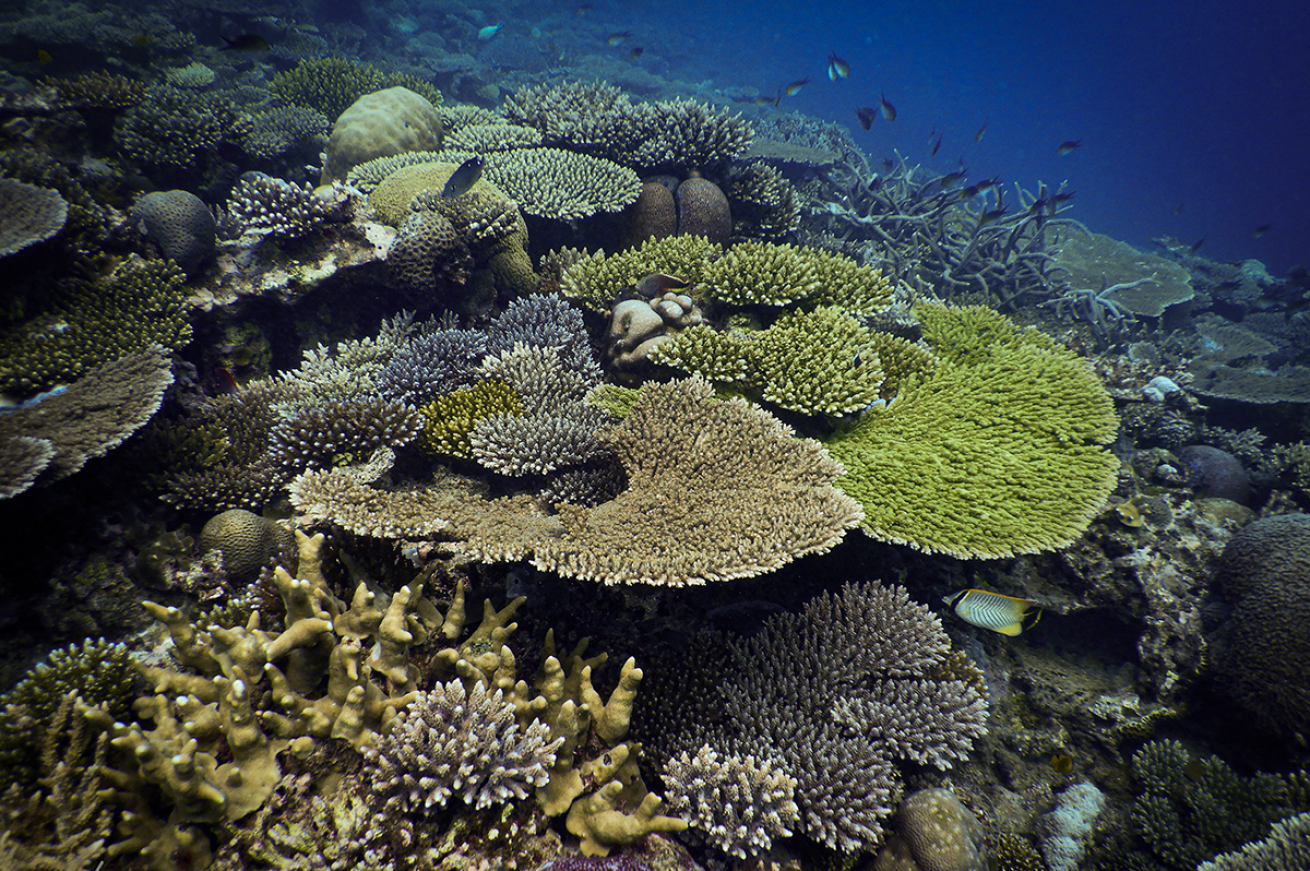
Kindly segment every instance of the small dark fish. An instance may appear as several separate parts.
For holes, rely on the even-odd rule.
[[[942,144],[943,135],[939,135],[935,142],[932,146],[930,154],[931,156],[935,156],[938,152]]]
[[[253,51],[262,52],[269,51],[271,47],[267,39],[257,34],[244,33],[232,39],[220,36],[226,44],[220,51]]]
[[[1061,143],[1057,148],[1057,153],[1062,156],[1069,154],[1080,147],[1081,147],[1081,140],[1069,140]]]
[[[870,180],[868,184],[868,189],[871,191],[876,191],[881,187],[883,180],[881,177],[875,174]]]
[[[1188,249],[1189,253],[1194,254],[1201,249],[1205,242],[1205,237],[1203,237],[1191,245]]]
[[[631,36],[631,32],[618,32],[607,37],[606,42],[611,47],[619,45]]]
[[[867,131],[871,129],[871,126],[877,114],[873,108],[867,107],[862,107],[855,110],[859,124],[863,130]]]
[[[999,183],[999,176],[979,182],[977,185],[979,192],[986,192],[995,189]]]
[[[965,198],[971,199],[977,196],[980,192],[979,185],[976,184],[962,189],[960,192]]]
[[[482,175],[483,161],[482,156],[474,156],[463,163],[454,171],[443,188],[441,194],[442,198],[456,198],[466,193],[478,182]]]
[[[576,7],[575,14],[579,16],[583,16],[592,11],[593,7],[591,4],[581,4]]]
[[[752,102],[756,105],[768,105],[772,104],[776,105],[776,102],[774,98],[769,98],[766,96],[758,96]]]
[[[1054,209],[1058,209],[1058,207],[1072,200],[1076,193],[1071,191],[1053,194],[1050,198],[1050,203]]]
[[[829,67],[828,73],[830,80],[834,81],[844,78],[848,78],[850,74],[850,68],[847,62],[835,55],[835,53],[831,53],[828,57]]]
[[[1264,235],[1271,229],[1271,225],[1260,225],[1253,230],[1252,237],[1257,239]]]
[[[644,52],[644,48],[640,47],[634,47],[629,53],[629,59],[634,61],[640,58]]]
[[[989,122],[985,119],[984,121],[978,130],[975,134],[974,139],[975,144],[980,143],[983,138]]]
[[[886,170],[889,172],[893,171],[895,165],[893,160],[889,158],[883,158],[883,164]]]
[[[897,112],[894,106],[886,99],[884,95],[880,93],[880,106],[883,117],[889,121],[894,121],[897,116]]]
[[[1183,203],[1179,203],[1174,210],[1174,215],[1180,215],[1183,209],[1184,205]]]
[[[42,65],[45,65],[51,63],[53,59],[52,55],[44,49],[38,49],[36,53],[36,62]]]
[[[1007,209],[1003,207],[997,209],[985,212],[981,216],[979,222],[979,226],[986,226],[995,222],[1003,217],[1007,214]]]
[[[788,96],[794,96],[800,92],[804,86],[812,81],[807,77],[800,80],[795,81],[785,86],[784,93]]]
[[[942,177],[940,184],[941,188],[944,189],[963,180],[966,175],[966,170],[962,169]]]

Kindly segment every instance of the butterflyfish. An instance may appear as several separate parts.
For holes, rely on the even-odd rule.
[[[980,589],[968,589],[950,596],[943,597],[943,601],[952,606],[958,616],[970,624],[1011,636],[1017,636],[1025,629],[1031,628],[1040,617],[1041,609],[1034,600],[1018,598]]]

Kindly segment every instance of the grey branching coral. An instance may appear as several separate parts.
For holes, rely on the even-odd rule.
[[[417,407],[426,404],[436,398],[474,383],[473,370],[487,352],[487,338],[481,331],[450,329],[422,332],[401,345],[378,375],[377,390],[383,397]]]
[[[761,634],[732,645],[732,668],[721,700],[730,727],[688,740],[737,753],[778,754],[786,772],[798,780],[795,797],[801,816],[799,831],[831,848],[853,851],[876,845],[881,840],[884,820],[895,810],[900,792],[897,762],[922,762],[946,769],[985,733],[986,701],[975,684],[942,676],[950,645],[937,617],[925,607],[912,602],[903,588],[866,583],[845,585],[838,594],[826,594],[808,603],[802,614],[775,617]]]
[[[289,182],[260,173],[247,173],[227,204],[228,214],[242,226],[245,232],[257,232],[287,239],[301,238],[315,232],[326,223],[344,220],[348,214],[345,201],[331,201],[318,197],[309,186],[299,187]]]
[[[363,460],[380,448],[401,446],[416,438],[422,426],[422,420],[415,411],[401,404],[376,398],[362,398],[352,401],[337,401],[303,412],[291,420],[280,423],[272,430],[269,458],[276,465],[293,473],[332,465],[340,458]]]
[[[381,813],[388,815],[431,814],[455,797],[478,810],[528,796],[534,788],[545,785],[563,738],[551,739],[549,725],[537,719],[520,733],[515,704],[499,688],[491,695],[483,681],[476,680],[470,692],[459,679],[436,686],[431,692],[421,693],[397,716],[387,734],[366,751],[368,783],[383,800]]]
[[[687,817],[712,845],[738,858],[765,852],[771,847],[773,838],[790,836],[800,817],[793,795],[798,782],[775,761],[747,756],[721,756],[708,746],[703,746],[694,755],[684,752],[668,762],[664,775],[670,809]]]
[[[238,114],[233,104],[222,98],[201,95],[167,86],[151,87],[141,104],[128,110],[119,117],[115,125],[114,136],[122,150],[133,159],[149,165],[182,167],[193,165],[199,157],[215,152],[224,141],[238,139],[250,131],[250,121]]]

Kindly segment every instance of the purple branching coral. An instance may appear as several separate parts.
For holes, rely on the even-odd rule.
[[[549,725],[537,720],[521,731],[514,703],[505,699],[501,689],[490,695],[483,681],[476,682],[470,693],[458,679],[420,694],[394,719],[389,730],[374,746],[366,749],[367,783],[381,799],[383,816],[428,815],[454,797],[479,810],[529,796],[533,788],[545,785],[563,737],[551,741]]]
[[[760,634],[729,644],[729,669],[720,697],[722,714],[706,727],[691,727],[674,743],[693,753],[704,744],[722,754],[777,760],[777,772],[796,778],[794,796],[800,818],[794,830],[830,848],[853,852],[875,846],[882,841],[883,823],[896,808],[902,790],[897,763],[912,762],[948,768],[985,733],[986,703],[980,684],[952,650],[938,618],[924,606],[914,603],[903,588],[862,582],[810,601],[801,614],[774,617]],[[730,847],[757,852],[769,833],[760,826],[731,840]],[[680,803],[683,777],[665,779],[671,806]]]

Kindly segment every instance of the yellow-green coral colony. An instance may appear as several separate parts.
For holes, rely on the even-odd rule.
[[[508,414],[516,416],[523,414],[523,406],[517,393],[503,381],[489,379],[438,398],[418,410],[425,423],[419,438],[420,447],[426,452],[467,458],[471,452],[470,434],[479,422],[497,414]]]
[[[925,327],[925,338],[940,359],[935,373],[909,377],[897,398],[826,441],[830,452],[848,471],[836,484],[865,507],[864,530],[879,539],[963,557],[995,557],[1053,549],[1072,542],[1103,507],[1116,478],[1118,460],[1105,449],[1118,427],[1111,399],[1084,361],[1036,331],[1020,329],[1002,316],[984,309],[926,306],[916,310]]]

